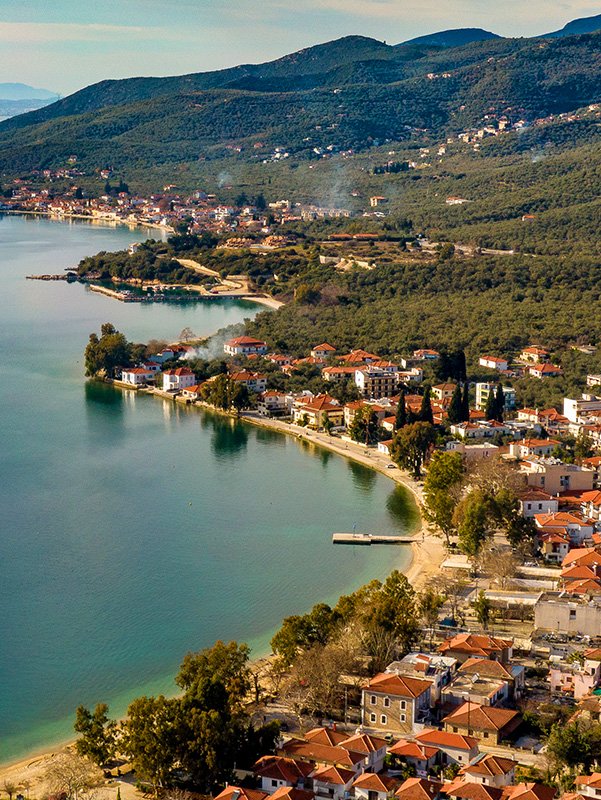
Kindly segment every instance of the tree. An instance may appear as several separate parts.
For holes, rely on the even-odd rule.
[[[586,432],[581,430],[576,439],[573,450],[574,458],[577,463],[581,463],[583,459],[591,457],[594,451],[593,446],[593,441],[590,436],[586,434]]]
[[[329,435],[331,435],[332,430],[334,426],[333,422],[326,412],[323,412],[322,417],[322,426],[325,432]]]
[[[407,423],[407,413],[405,397],[405,391],[403,388],[400,393],[399,401],[396,413],[395,422],[396,431],[402,429]]]
[[[140,778],[150,783],[156,796],[159,789],[169,785],[181,753],[182,724],[181,713],[181,702],[178,698],[167,699],[162,695],[156,698],[144,696],[136,699],[129,706],[126,720],[123,724],[123,735],[122,744],[125,754],[129,757],[136,772]]]
[[[236,381],[230,381],[229,388],[229,399],[230,407],[234,409],[239,416],[241,410],[249,407],[250,403],[250,397],[247,385],[246,384]]]
[[[419,420],[426,423],[433,424],[433,415],[431,403],[431,389],[429,385],[425,385],[419,413]]]
[[[444,536],[448,548],[452,535],[455,531],[454,514],[460,499],[461,489],[465,471],[462,456],[456,452],[435,452],[430,461],[424,483],[424,514],[427,520],[432,523],[441,531]]]
[[[458,383],[455,387],[447,412],[448,416],[448,420],[450,424],[455,424],[461,422],[463,417],[462,408],[462,392],[461,387]]]
[[[387,578],[367,615],[367,623],[370,628],[380,628],[394,635],[398,651],[403,654],[408,653],[419,635],[419,614],[416,595],[415,591],[405,576],[395,569]]]
[[[491,536],[494,530],[494,511],[491,507],[490,497],[479,489],[473,489],[461,500],[456,509],[453,520],[457,529],[458,541],[461,551],[467,555],[473,557],[477,556],[485,540]]]
[[[423,623],[429,628],[430,634],[430,650],[432,647],[433,631],[438,622],[439,611],[443,607],[446,600],[445,595],[440,593],[433,587],[429,587],[420,593],[418,600],[419,604],[419,609]]]
[[[462,404],[462,421],[469,421],[470,414],[469,399],[469,384],[466,379],[463,387]]]
[[[490,388],[487,398],[485,408],[485,414],[486,420],[492,421],[496,419],[497,411],[497,405],[496,401],[495,392]]]
[[[406,426],[396,433],[391,446],[391,456],[393,461],[409,471],[416,478],[420,478],[422,467],[430,449],[434,443],[436,436],[434,426],[427,422],[416,422]]]
[[[274,653],[288,666],[293,662],[300,651],[316,644],[326,644],[330,638],[341,617],[340,613],[336,610],[332,610],[327,604],[319,603],[314,606],[309,613],[301,616],[296,615],[285,618],[280,629],[271,640],[271,646]]]
[[[82,756],[88,756],[97,766],[102,766],[110,761],[115,756],[116,746],[117,722],[108,717],[108,705],[101,703],[96,706],[94,713],[81,704],[77,709],[74,730],[82,736],[76,742],[77,752]]]
[[[490,600],[485,595],[483,590],[480,590],[476,600],[474,600],[472,604],[478,620],[482,626],[486,629],[490,620],[492,605]]]
[[[131,358],[131,346],[123,334],[117,331],[111,323],[104,323],[101,327],[101,335],[99,339],[96,334],[91,334],[84,354],[85,360],[86,375],[92,377],[102,372],[108,377],[112,377],[116,367],[129,365]]]
[[[478,557],[478,570],[488,577],[502,589],[506,589],[515,577],[520,561],[511,548],[483,547]]]
[[[12,800],[13,795],[14,795],[18,788],[17,784],[9,780],[3,780],[3,787],[10,800]]]
[[[102,774],[89,760],[71,752],[63,752],[52,759],[45,773],[45,780],[50,794],[57,795],[64,794],[70,800],[86,800],[94,795],[95,791],[100,785],[103,778]]]
[[[378,441],[378,419],[376,414],[371,406],[364,405],[357,410],[349,427],[349,434],[354,441],[360,442],[366,445],[373,444]]]
[[[185,327],[179,334],[179,341],[187,341],[192,340],[197,338],[197,337],[193,330],[189,327]]]
[[[601,752],[601,723],[579,717],[576,721],[564,723],[556,723],[552,726],[547,742],[547,751],[558,773],[565,768],[579,768],[585,773],[589,772]]]
[[[234,641],[227,643],[218,640],[211,648],[207,648],[195,653],[187,653],[183,660],[175,682],[184,692],[186,697],[193,698],[207,708],[213,708],[221,712],[226,706],[228,713],[233,714],[240,710],[250,690],[249,654],[250,650],[246,644],[239,644]]]
[[[500,383],[496,387],[495,402],[495,415],[494,419],[499,422],[503,422],[504,413],[505,409],[505,397],[502,384]]]

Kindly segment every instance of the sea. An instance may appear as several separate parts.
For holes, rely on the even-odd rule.
[[[90,333],[110,321],[132,341],[175,340],[184,327],[204,336],[257,314],[261,307],[245,301],[211,299],[182,305],[123,303],[90,291],[85,285],[26,280],[26,274],[59,273],[97,251],[121,249],[158,233],[124,227],[107,227],[84,222],[8,215],[0,216],[0,763],[6,763],[72,739],[75,707],[107,701],[112,716],[123,716],[131,699],[143,694],[175,693],[174,677],[184,653],[212,645],[217,639],[246,641],[255,657],[269,652],[269,641],[284,616],[308,611],[318,601],[334,603],[339,596],[408,563],[409,552],[401,547],[332,546],[331,532],[355,529],[362,532],[403,533],[414,529],[419,517],[410,494],[379,473],[294,438],[203,411],[89,381],[84,377],[83,352]]]

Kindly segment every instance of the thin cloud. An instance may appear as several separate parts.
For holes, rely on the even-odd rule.
[[[77,42],[87,41],[92,42],[105,42],[108,37],[142,40],[164,39],[167,32],[159,27],[127,26],[93,23],[88,24],[40,22],[33,23],[25,22],[2,22],[0,26],[0,42],[12,44],[22,43]]]

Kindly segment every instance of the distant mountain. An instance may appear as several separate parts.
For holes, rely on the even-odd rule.
[[[546,34],[541,38],[558,38],[567,36],[587,34],[596,32],[601,30],[601,14],[595,16],[587,17],[574,20],[568,23],[560,30]]]
[[[456,47],[476,42],[503,38],[498,35],[480,28],[461,28],[443,31],[415,38],[402,43],[406,45],[412,44],[441,47]]]
[[[510,39],[488,34],[487,38],[458,46],[444,46],[412,42],[393,46],[363,36],[347,37],[305,49],[268,63],[165,78],[137,78],[102,81],[45,107],[0,123],[0,172],[13,174],[35,169],[63,166],[70,154],[77,154],[80,167],[91,172],[108,163],[133,180],[153,174],[171,178],[175,169],[194,169],[198,163],[234,158],[256,163],[270,158],[276,147],[288,152],[292,160],[315,158],[323,149],[359,151],[380,142],[406,139],[412,130],[436,130],[439,136],[482,125],[485,116],[507,114],[528,120],[567,112],[601,100],[598,59],[601,48],[601,34],[552,39],[542,48],[539,39]]]
[[[47,100],[54,101],[58,99],[59,94],[44,89],[40,89],[21,83],[0,83],[0,100],[20,101],[25,100]]]

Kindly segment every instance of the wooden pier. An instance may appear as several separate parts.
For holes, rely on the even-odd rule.
[[[332,544],[339,544],[369,545],[376,544],[410,544],[417,541],[417,537],[409,536],[383,535],[378,535],[363,533],[352,533],[342,532],[332,534]]]

